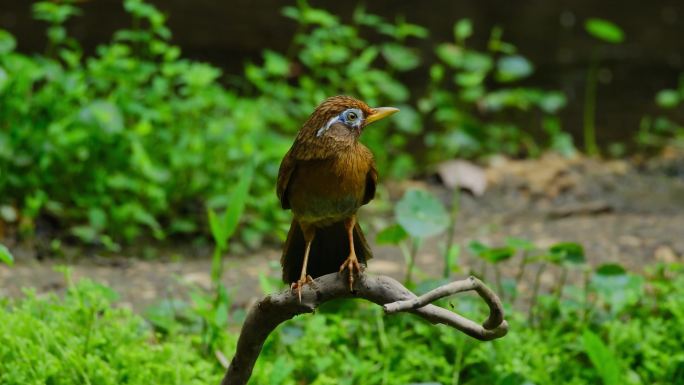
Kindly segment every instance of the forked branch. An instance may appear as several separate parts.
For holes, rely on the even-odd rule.
[[[299,314],[311,313],[325,301],[342,298],[362,298],[382,306],[387,314],[405,311],[419,316],[434,324],[443,324],[454,328],[474,338],[485,341],[502,337],[508,332],[508,325],[504,318],[503,307],[497,295],[477,278],[471,277],[444,285],[418,297],[397,281],[387,276],[368,276],[362,273],[354,285],[355,293],[350,293],[347,280],[335,273],[316,278],[313,284],[303,287],[301,303],[295,293],[289,290],[267,296],[253,306],[246,318],[239,338],[236,352],[220,385],[242,385],[247,384],[267,336],[281,323]],[[451,311],[431,304],[434,300],[465,291],[476,291],[490,308],[489,318],[480,325]]]

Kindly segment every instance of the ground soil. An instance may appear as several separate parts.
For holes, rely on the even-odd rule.
[[[658,261],[684,260],[684,155],[667,154],[657,159],[646,161],[600,161],[584,158],[565,159],[551,154],[536,160],[515,161],[495,158],[484,169],[487,185],[486,191],[480,196],[461,192],[461,206],[454,241],[463,245],[475,239],[490,245],[502,244],[510,236],[529,239],[542,249],[560,241],[575,241],[584,245],[589,263],[593,265],[616,261],[634,272]],[[30,247],[14,246],[17,262],[12,268],[0,266],[0,296],[20,297],[23,287],[34,287],[39,294],[63,291],[64,285],[63,274],[54,270],[57,265],[70,264],[75,278],[88,277],[111,286],[120,293],[122,304],[140,310],[163,299],[185,296],[191,286],[209,287],[210,263],[208,249],[160,249],[158,258],[144,259],[133,256],[102,256],[97,253],[68,262],[58,258],[36,259]],[[245,256],[226,256],[225,284],[232,289],[238,305],[243,305],[263,295],[258,276],[278,277],[279,245],[273,245]],[[375,258],[369,262],[368,272],[403,278],[406,266],[398,248],[374,245]],[[440,247],[444,242],[444,236],[426,242],[417,260],[418,278],[439,276],[443,269]],[[394,200],[408,187],[416,185],[430,189],[447,203],[451,202],[453,191],[443,185],[439,177],[431,176],[418,181],[385,184]],[[375,230],[387,222],[387,215],[377,215],[382,206],[371,206],[360,211],[371,239]],[[461,269],[455,276],[462,276],[480,269],[480,262],[464,251],[459,262]],[[552,285],[558,276],[558,270],[548,269],[542,277],[543,284]],[[518,259],[504,263],[503,274],[512,275],[517,271]],[[531,268],[523,281],[530,282],[535,267]]]

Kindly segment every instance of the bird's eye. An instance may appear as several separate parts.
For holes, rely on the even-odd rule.
[[[357,119],[357,114],[353,112],[349,112],[347,115],[347,119],[351,121],[353,121]]]

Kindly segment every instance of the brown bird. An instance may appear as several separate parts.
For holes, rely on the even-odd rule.
[[[371,151],[358,141],[365,126],[395,113],[398,109],[390,107],[371,108],[363,102],[347,96],[335,96],[327,99],[318,106],[301,128],[292,146],[281,162],[277,185],[277,194],[284,209],[292,209],[294,215],[283,251],[281,261],[284,282],[291,283],[292,290],[297,290],[300,300],[302,287],[317,277],[334,272],[348,270],[350,290],[353,290],[353,278],[373,255],[356,218],[357,209],[374,198],[378,176]]]

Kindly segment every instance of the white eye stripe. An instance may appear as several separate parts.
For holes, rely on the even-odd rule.
[[[362,124],[363,118],[363,112],[359,109],[355,108],[351,108],[344,111],[338,115],[330,119],[327,123],[317,130],[316,135],[318,137],[322,136],[334,123],[340,122],[358,128]]]
[[[316,136],[319,137],[323,135],[330,127],[330,126],[339,121],[340,121],[340,117],[339,115],[332,118],[323,126],[318,130]]]

